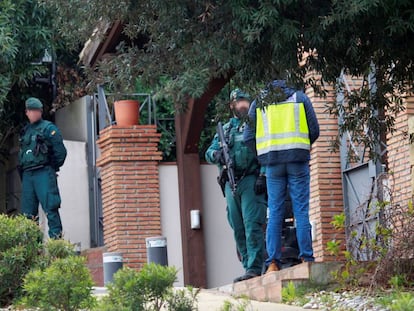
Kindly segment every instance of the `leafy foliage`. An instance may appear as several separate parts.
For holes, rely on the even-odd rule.
[[[42,243],[41,245],[42,234],[40,229],[35,222],[28,219],[23,216],[11,217],[0,214],[0,294],[0,306],[8,305],[15,299],[21,295],[21,286],[23,282],[23,278],[30,269],[37,264],[39,254],[41,253]]]
[[[297,298],[296,289],[295,284],[291,281],[289,281],[287,285],[282,288],[282,301],[286,303],[290,303],[296,300]]]
[[[124,25],[122,42],[109,57],[100,62],[92,78],[109,82],[121,81],[119,88],[130,86],[129,80],[141,75],[148,85],[155,86],[164,75],[171,78],[162,90],[176,103],[183,104],[188,96],[197,97],[203,93],[209,80],[220,75],[229,77],[235,72],[234,80],[240,87],[255,89],[276,78],[286,77],[297,85],[310,85],[323,94],[329,84],[343,90],[345,86],[336,80],[342,73],[363,79],[361,86],[344,94],[347,100],[344,104],[329,103],[328,108],[331,113],[340,114],[344,112],[347,117],[339,130],[341,134],[350,129],[355,130],[370,150],[370,156],[375,157],[375,147],[386,132],[392,132],[396,114],[403,110],[403,98],[412,88],[414,73],[412,69],[414,22],[414,2],[406,0],[397,2],[389,0],[367,1],[356,0],[346,1],[295,1],[287,0],[235,1],[143,1],[78,0],[64,3],[58,0],[42,0],[56,13],[54,22],[61,36],[74,46],[85,42],[91,35],[93,40],[102,38],[109,23],[120,19]],[[317,75],[306,75],[312,71]],[[373,79],[377,84],[372,88]]]
[[[74,245],[68,241],[61,239],[49,239],[43,246],[43,252],[39,259],[39,267],[44,268],[48,267],[51,263],[57,259],[62,259],[75,256],[76,254]]]
[[[155,103],[155,111],[151,111],[156,116],[156,120],[155,120],[157,128],[161,134],[159,145],[159,150],[162,150],[163,161],[176,161],[176,155],[175,118],[174,120],[175,110],[174,103],[160,94],[153,96],[154,92],[143,84],[141,79],[137,77],[136,81],[135,92],[140,93],[150,94],[150,95]],[[140,110],[140,122],[145,125],[150,116],[148,109]],[[160,85],[165,84],[164,79],[160,83]]]
[[[401,293],[397,298],[390,306],[390,310],[393,311],[408,311],[413,309],[414,307],[414,297],[412,293]]]
[[[16,129],[24,119],[24,108],[22,104],[28,92],[28,88],[33,78],[41,73],[47,68],[34,64],[39,61],[43,55],[44,49],[50,47],[49,42],[52,35],[51,29],[47,26],[50,20],[47,17],[46,9],[40,7],[36,0],[5,0],[0,2],[0,159],[4,157],[7,153],[7,139],[13,134]]]
[[[406,0],[396,2],[391,0],[311,1],[272,0],[242,1],[146,1],[76,0],[64,2],[57,0],[5,0],[0,3],[0,122],[1,132],[0,143],[5,144],[5,139],[23,119],[22,107],[18,107],[29,90],[44,97],[49,92],[30,82],[33,77],[46,67],[30,65],[40,57],[47,46],[59,60],[72,67],[59,66],[59,95],[52,110],[60,108],[73,98],[84,94],[86,85],[74,59],[85,42],[102,39],[113,21],[122,21],[123,27],[119,45],[115,47],[93,68],[88,68],[89,77],[96,83],[106,83],[116,91],[132,90],[139,75],[150,88],[155,90],[163,77],[169,78],[159,91],[172,99],[175,108],[184,105],[188,96],[197,97],[201,95],[212,78],[220,76],[233,77],[234,82],[254,95],[272,79],[285,77],[298,86],[310,85],[323,95],[329,85],[344,93],[346,99],[342,104],[328,103],[327,108],[332,114],[345,115],[344,123],[340,125],[340,136],[347,131],[355,132],[357,138],[367,146],[371,157],[376,157],[376,147],[385,134],[394,132],[395,116],[404,109],[404,97],[412,89],[414,74],[412,67],[414,36],[414,2]],[[349,91],[343,82],[336,80],[341,74],[362,79],[362,84]]]
[[[220,311],[245,311],[254,310],[252,305],[248,298],[246,297],[240,297],[233,301],[227,300],[225,301],[220,309]]]
[[[190,311],[196,308],[195,304],[198,291],[190,288],[183,292],[173,290],[173,284],[176,279],[176,271],[174,267],[167,267],[153,263],[144,265],[140,272],[126,267],[115,273],[113,282],[108,285],[109,296],[103,298],[98,310],[110,311],[121,310],[161,310],[164,306],[168,310],[175,310]]]
[[[83,259],[68,259],[69,263],[62,259],[73,258],[75,253],[74,246],[70,242],[62,240],[48,240],[46,244],[42,244],[42,232],[36,222],[23,216],[10,217],[0,213],[0,306],[6,306],[13,302],[21,299],[24,293],[22,287],[27,274],[32,273],[29,291],[33,290],[29,295],[38,295],[34,300],[40,299],[57,298],[57,289],[51,290],[48,286],[56,286],[70,294],[68,288],[64,289],[65,284],[69,287],[75,286],[74,291],[76,290],[76,286],[84,286],[88,283],[84,280],[87,280]],[[53,264],[57,260],[63,260],[63,263],[54,264],[54,268],[44,271]],[[68,277],[69,270],[63,270],[67,268],[77,272]],[[46,290],[50,296],[46,298]],[[66,280],[64,285],[62,280]],[[60,276],[55,279],[56,275]],[[74,284],[79,281],[78,285]],[[30,272],[34,270],[38,272]]]
[[[392,180],[392,173],[388,174],[383,173],[372,181],[381,187],[381,194],[370,193],[355,211],[360,216],[376,220],[373,224],[373,229],[362,225],[361,228],[346,226],[344,213],[336,215],[331,223],[337,230],[347,230],[348,235],[346,250],[342,242],[334,239],[327,242],[326,247],[329,252],[336,256],[342,256],[345,260],[345,264],[342,270],[336,272],[336,277],[341,286],[364,284],[390,286],[397,289],[410,286],[414,281],[414,274],[412,254],[414,243],[414,209],[411,200],[405,206],[399,198],[394,196],[394,186],[385,181]],[[361,214],[361,210],[366,212]],[[386,200],[380,198],[388,198]]]
[[[411,310],[414,306],[414,297],[412,292],[406,292],[400,290],[400,289],[398,290],[388,291],[385,295],[381,295],[381,296],[377,298],[378,303],[392,311],[406,311]]]
[[[186,289],[182,290],[176,290],[172,291],[170,295],[166,297],[166,309],[169,311],[189,311],[198,310],[196,303],[197,303],[197,296],[201,289],[195,289],[191,287],[187,287]]]
[[[410,286],[411,285],[408,281],[407,278],[408,277],[404,274],[400,275],[395,275],[391,277],[389,281],[389,285],[394,289],[398,290],[399,289]]]
[[[25,277],[23,286],[25,293],[24,299],[22,301],[24,305],[28,306],[41,308],[41,310],[54,310],[75,311],[85,307],[89,309],[95,305],[95,299],[92,295],[92,290],[93,282],[89,271],[85,265],[85,258],[77,256],[68,256],[70,257],[56,259],[45,269],[36,269],[29,272]]]
[[[332,240],[327,242],[327,250],[333,254],[336,255],[338,255],[340,250],[341,242],[339,241]]]
[[[50,119],[53,112],[85,94],[85,79],[77,63],[79,50],[68,50],[64,41],[54,27],[52,19],[53,13],[46,7],[41,5],[39,0],[5,0],[0,2],[0,161],[4,161],[9,154],[9,141],[14,134],[18,132],[26,120],[24,113],[24,102],[27,97],[32,96],[40,98],[44,105],[44,118]],[[43,59],[46,49],[49,56],[55,61],[56,71],[52,71],[52,64]],[[58,85],[55,92],[53,85]]]
[[[333,221],[332,219],[331,223],[334,227],[337,230],[344,229],[345,227],[345,213],[341,213],[333,216]]]
[[[167,97],[162,95],[162,92],[155,92],[157,94],[152,97],[155,102],[155,111],[152,111],[156,116],[157,127],[161,135],[159,147],[163,155],[163,161],[176,161],[176,154],[175,119],[174,117],[176,109],[173,101]],[[230,115],[228,100],[228,89],[223,89],[212,101],[208,106],[204,120],[204,124],[199,143],[199,153],[200,159],[204,159],[205,152],[209,146],[213,137],[216,132],[216,125],[218,120],[227,121]],[[143,84],[141,79],[137,77],[135,93],[153,94],[154,92]],[[140,113],[140,119],[143,125],[148,118],[148,109],[143,109]],[[159,82],[159,87],[167,83],[166,78]]]

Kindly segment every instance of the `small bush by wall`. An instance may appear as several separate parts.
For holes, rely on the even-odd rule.
[[[57,240],[51,239],[44,244],[43,249],[42,256],[39,257],[39,267],[44,269],[50,265],[54,261],[57,259],[61,259],[73,256],[77,255],[76,254],[73,244],[68,241],[60,239]]]
[[[49,240],[44,244],[41,230],[35,221],[28,219],[23,216],[10,217],[5,215],[0,214],[0,306],[6,306],[12,304],[15,300],[20,300],[25,293],[22,289],[26,274],[35,269],[35,273],[43,275],[45,270],[56,260],[66,258],[75,258],[73,262],[82,261],[84,260],[73,256],[75,255],[74,245],[67,241],[63,240]],[[74,275],[68,276],[68,283],[74,280],[70,278],[83,277],[85,281],[80,285],[90,284],[86,281],[91,277],[85,273],[83,264],[77,263],[79,270]],[[57,282],[63,280],[61,275]],[[66,267],[71,268],[72,263]]]
[[[0,306],[5,306],[10,304],[13,300],[21,295],[21,286],[25,275],[31,268],[37,264],[42,247],[42,232],[36,223],[23,216],[11,217],[0,214],[0,302]]]
[[[179,291],[173,289],[173,284],[176,279],[177,272],[175,268],[158,265],[154,263],[147,264],[139,271],[126,267],[122,269],[115,274],[113,283],[108,285],[109,296],[103,298],[98,309],[101,311],[145,310],[158,311],[164,308],[164,310],[185,311],[189,311],[196,310],[196,297],[199,290],[188,289]]]
[[[70,256],[68,257],[55,259],[46,269],[35,269],[29,272],[24,279],[24,296],[21,302],[21,305],[39,308],[42,310],[54,310],[73,311],[81,309],[90,309],[95,305],[96,300],[92,295],[92,291],[93,283],[91,275],[85,265],[85,258],[76,256]]]

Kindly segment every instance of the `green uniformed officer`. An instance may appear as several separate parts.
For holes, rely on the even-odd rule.
[[[38,207],[40,203],[48,219],[49,237],[54,238],[60,238],[62,235],[62,225],[59,211],[61,200],[57,183],[56,173],[63,164],[65,160],[67,152],[59,129],[51,122],[42,119],[43,106],[40,100],[31,96],[25,101],[26,113],[29,123],[22,129],[20,137],[19,164],[19,168],[21,172],[22,180],[21,212],[27,217],[37,221],[38,217]]]
[[[241,261],[245,270],[245,274],[235,279],[234,282],[242,281],[252,278],[261,274],[264,261],[264,235],[263,226],[266,220],[266,211],[267,209],[265,195],[266,187],[266,180],[263,174],[260,174],[260,168],[255,154],[244,144],[243,140],[244,120],[247,115],[250,104],[249,96],[238,88],[231,92],[230,99],[230,107],[233,113],[233,117],[223,127],[225,138],[229,147],[230,158],[232,159],[237,187],[234,194],[227,180],[224,190],[227,204],[227,217],[230,225],[233,230],[237,249],[241,257]],[[220,146],[220,140],[216,133],[212,142],[205,155],[207,161],[218,165],[221,171],[224,164],[223,152]]]

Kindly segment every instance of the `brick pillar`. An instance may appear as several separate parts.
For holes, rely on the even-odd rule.
[[[414,94],[409,94],[409,96],[406,101],[408,118],[408,133],[409,137],[414,137]],[[409,140],[409,152],[410,166],[410,170],[411,188],[410,186],[411,194],[411,201],[413,201],[414,191],[414,142]]]
[[[388,168],[389,172],[393,172],[389,176],[389,182],[393,199],[393,203],[405,207],[409,204],[407,203],[412,200],[413,192],[413,180],[414,152],[414,145],[410,142],[409,135],[414,135],[414,94],[409,94],[404,102],[406,110],[399,113],[395,120],[395,132],[387,134]]]
[[[339,259],[331,256],[326,249],[327,242],[333,239],[341,240],[345,250],[345,233],[334,229],[330,223],[335,215],[343,212],[343,206],[342,185],[340,156],[339,151],[334,153],[330,151],[332,140],[338,135],[338,121],[336,117],[329,114],[326,110],[325,105],[329,102],[335,101],[334,91],[329,92],[325,98],[318,97],[311,88],[307,88],[306,93],[310,99],[317,115],[320,126],[320,136],[317,141],[313,144],[311,155],[311,183],[310,206],[310,219],[316,227],[316,238],[313,242],[314,253],[316,261],[331,261]]]
[[[102,130],[97,143],[101,151],[101,155],[97,162],[97,166],[101,167],[103,212],[104,232],[104,242],[108,252],[119,252],[123,254],[124,264],[132,268],[140,269],[146,261],[146,248],[145,237],[159,236],[161,232],[160,204],[158,162],[161,158],[161,152],[157,150],[160,137],[155,126],[147,125],[137,125],[130,127],[112,126]]]

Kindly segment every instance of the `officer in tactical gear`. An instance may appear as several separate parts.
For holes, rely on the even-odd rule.
[[[245,122],[250,104],[249,95],[243,92],[239,89],[234,89],[230,95],[230,107],[233,113],[233,117],[223,126],[226,142],[229,148],[230,158],[232,160],[236,185],[234,189],[230,184],[228,180],[224,184],[224,192],[227,204],[227,215],[228,221],[233,231],[238,252],[245,270],[245,274],[235,279],[234,282],[246,280],[260,275],[263,267],[265,246],[263,229],[266,219],[266,201],[265,197],[266,185],[266,181],[265,177],[262,173],[255,154],[243,143],[243,134]],[[221,172],[225,166],[223,150],[220,146],[220,139],[216,133],[210,146],[206,152],[205,157],[208,162],[218,165]]]
[[[57,183],[56,173],[63,164],[67,154],[59,129],[52,123],[42,119],[43,106],[40,100],[31,96],[25,101],[26,113],[29,123],[22,129],[19,140],[20,144],[19,157],[19,169],[21,173],[22,183],[21,212],[27,217],[34,220],[38,220],[38,207],[40,202],[48,220],[49,234],[49,238],[61,238],[62,234],[62,225],[59,211],[61,200]]]

